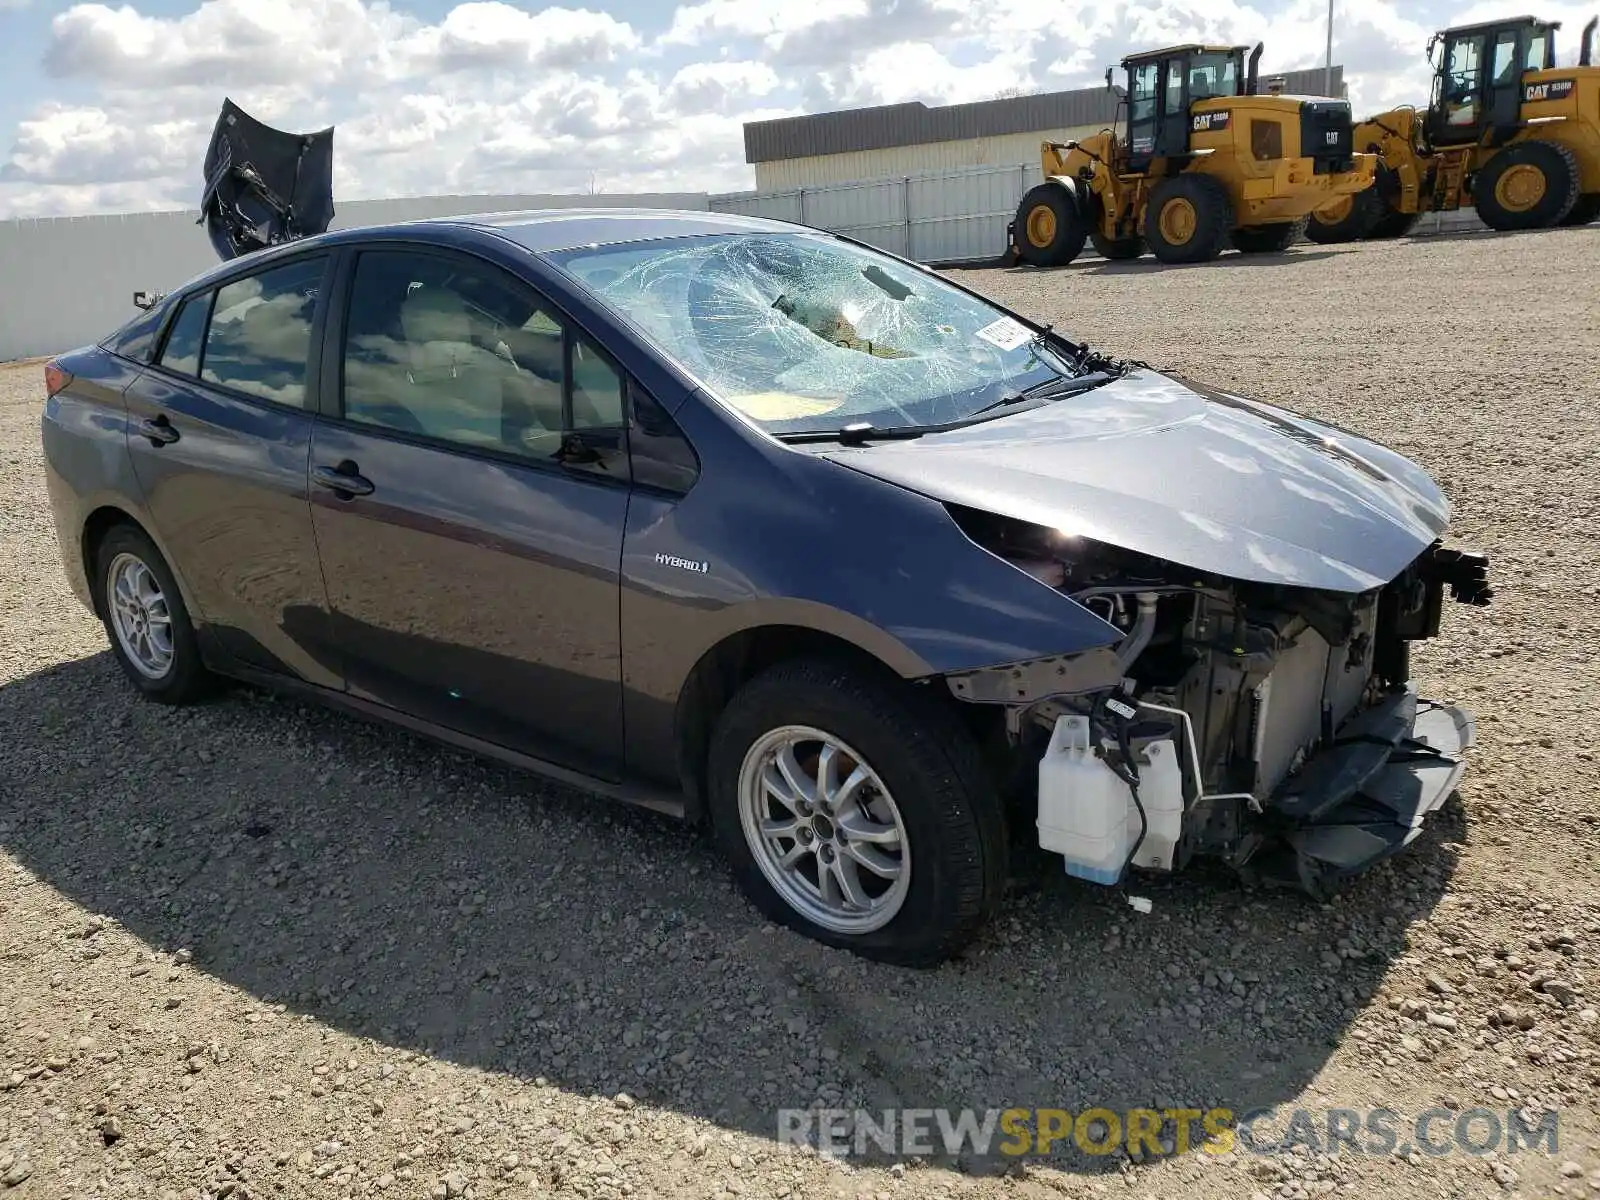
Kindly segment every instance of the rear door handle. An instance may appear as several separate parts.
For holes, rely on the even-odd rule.
[[[165,414],[159,414],[141,422],[139,426],[139,434],[149,440],[153,446],[158,447],[171,444],[180,438],[179,431],[173,427]]]
[[[312,473],[313,481],[319,486],[329,489],[347,499],[354,496],[371,494],[375,489],[374,484],[360,473],[355,463],[345,460],[335,467],[317,466]]]

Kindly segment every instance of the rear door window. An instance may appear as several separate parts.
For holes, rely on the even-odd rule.
[[[163,368],[176,373],[191,376],[198,376],[201,351],[212,294],[207,292],[186,299],[174,319],[158,361]]]
[[[254,397],[294,407],[304,407],[313,321],[327,262],[326,257],[288,263],[229,283],[219,288],[205,344],[201,370],[201,379]]]

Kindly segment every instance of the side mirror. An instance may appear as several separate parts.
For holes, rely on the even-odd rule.
[[[133,296],[133,302],[136,307],[142,310],[148,310],[153,307],[165,297],[163,293],[140,290],[135,292]]]
[[[1114,90],[1113,77],[1114,68],[1108,67],[1105,73],[1105,82],[1107,90]]]

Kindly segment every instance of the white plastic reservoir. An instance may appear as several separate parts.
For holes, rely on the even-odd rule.
[[[1059,717],[1039,766],[1037,827],[1040,847],[1063,855],[1067,874],[1102,884],[1118,883],[1129,853],[1139,837],[1140,821],[1129,786],[1093,751],[1088,717],[1072,715]],[[1174,741],[1164,740],[1146,744],[1138,766],[1139,794],[1148,826],[1134,865],[1171,871],[1176,845],[1182,833],[1183,798],[1182,775]]]

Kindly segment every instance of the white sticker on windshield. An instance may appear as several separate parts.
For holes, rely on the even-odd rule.
[[[1028,342],[1032,336],[1025,326],[1010,318],[1002,318],[976,331],[976,336],[1006,351],[1012,350]]]

